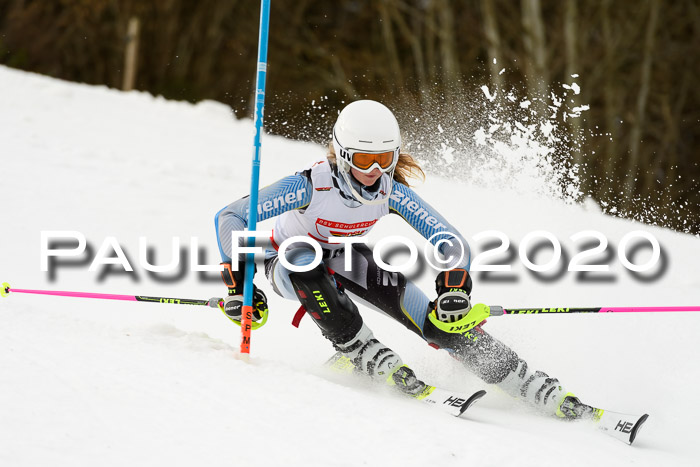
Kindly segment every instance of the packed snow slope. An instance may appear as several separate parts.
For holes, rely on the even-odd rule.
[[[484,388],[490,392],[460,420],[355,380],[342,380],[323,369],[323,363],[334,351],[309,318],[297,330],[289,324],[298,305],[278,298],[259,273],[256,282],[270,297],[270,321],[253,335],[251,363],[236,358],[240,330],[216,310],[208,308],[12,294],[0,300],[0,466],[77,465],[307,465],[330,466],[387,465],[495,466],[626,465],[698,465],[700,454],[696,441],[700,416],[700,373],[697,362],[700,313],[504,316],[489,319],[485,329],[510,345],[534,367],[547,372],[588,403],[620,412],[651,414],[632,448],[584,425],[540,417],[468,373],[443,351],[436,351],[392,321],[366,308],[360,310],[378,338],[396,350],[426,382],[466,392]],[[172,256],[172,237],[179,237],[187,249],[192,236],[199,240],[201,264],[219,263],[212,220],[219,208],[248,193],[253,131],[251,121],[236,121],[227,107],[216,102],[178,103],[138,92],[125,93],[98,86],[74,84],[0,67],[0,197],[2,201],[0,279],[15,288],[90,291],[120,294],[207,298],[225,293],[217,278],[203,282],[195,271],[152,278],[139,263],[139,236],[156,248],[154,264],[166,264]],[[500,230],[511,240],[511,272],[500,282],[498,274],[475,273],[474,300],[514,307],[700,305],[700,239],[604,216],[590,203],[575,205],[532,195],[481,189],[478,183],[430,177],[415,189],[463,232],[477,253],[494,239],[475,240],[474,235],[487,230]],[[524,267],[516,248],[526,234],[540,229],[554,233],[570,259],[581,245],[569,239],[578,232],[596,229],[609,240],[608,253],[590,259],[611,266],[608,273],[591,273],[585,281],[572,272],[535,274]],[[261,183],[266,185],[323,157],[323,147],[268,136],[264,138]],[[93,253],[71,267],[58,267],[54,281],[40,267],[41,231],[81,231]],[[660,243],[665,268],[636,277],[618,261],[617,248],[623,236],[636,229],[652,234]],[[135,271],[127,274],[118,266],[103,277],[87,268],[106,237],[115,237]],[[386,218],[372,231],[371,242],[390,234],[400,234],[424,243],[401,219]],[[432,296],[434,274],[414,274],[420,285]],[[534,263],[545,264],[552,253],[548,248],[529,254]],[[647,247],[629,258],[639,265],[651,254]],[[483,259],[488,263],[505,262],[507,254]]]

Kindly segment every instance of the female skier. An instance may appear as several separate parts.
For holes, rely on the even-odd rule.
[[[357,369],[410,395],[418,396],[425,386],[395,352],[376,339],[363,320],[354,301],[386,314],[423,338],[433,347],[445,349],[487,383],[495,384],[511,395],[524,400],[544,413],[566,418],[576,418],[581,415],[577,398],[564,390],[557,380],[540,371],[533,371],[515,352],[483,330],[481,324],[489,309],[484,305],[471,306],[470,256],[466,242],[453,226],[409,187],[407,177],[425,175],[411,156],[402,152],[399,126],[393,113],[381,103],[360,99],[341,110],[333,129],[333,139],[327,159],[259,190],[258,222],[278,215],[271,240],[275,249],[287,238],[300,235],[317,241],[322,247],[324,261],[306,272],[294,272],[284,267],[275,250],[266,252],[265,273],[275,292],[287,299],[298,300],[336,350],[353,363]],[[433,302],[414,284],[398,273],[389,280],[373,258],[372,251],[362,244],[344,245],[333,240],[366,235],[380,218],[388,214],[397,214],[433,244],[444,257],[454,259],[450,270],[439,273],[435,281],[437,297]],[[223,278],[229,289],[223,308],[229,319],[241,322],[244,258],[232,258],[231,232],[245,230],[249,200],[245,197],[220,210],[216,216],[218,242],[224,263]],[[298,242],[286,250],[286,261],[295,266],[309,266],[316,256],[310,244]],[[266,294],[254,288],[254,319],[259,320],[267,311]],[[232,271],[231,260],[239,262],[238,271]],[[344,267],[349,254],[351,268]],[[460,241],[468,250],[461,252]]]

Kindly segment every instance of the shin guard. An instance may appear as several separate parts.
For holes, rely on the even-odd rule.
[[[322,263],[310,271],[300,272],[292,272],[289,276],[298,299],[321,330],[324,336],[337,346],[347,343],[356,336],[362,327],[363,323],[357,307],[343,291],[338,288],[334,279],[328,272]]]

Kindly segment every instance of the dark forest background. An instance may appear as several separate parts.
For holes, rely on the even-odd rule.
[[[571,139],[570,162],[582,163],[582,191],[597,200],[607,211],[700,235],[700,2],[696,0],[334,0],[272,0],[265,123],[269,132],[323,143],[342,104],[359,97],[379,99],[393,109],[401,109],[400,122],[415,122],[417,115],[431,114],[459,124],[459,115],[484,83],[492,89],[519,89],[526,96],[547,96],[550,91],[574,80],[582,89],[573,102],[591,106],[580,119],[568,119],[568,132],[585,137]],[[0,0],[0,64],[74,81],[132,88],[181,100],[213,99],[229,104],[238,117],[251,117],[259,21],[259,0]],[[138,41],[133,84],[126,84],[124,69],[128,45]],[[546,107],[536,102],[532,110],[547,113]],[[138,35],[128,28],[138,18]]]

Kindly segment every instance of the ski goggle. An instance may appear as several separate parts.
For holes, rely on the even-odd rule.
[[[399,148],[388,151],[368,151],[340,148],[340,157],[348,163],[352,167],[362,173],[368,173],[378,167],[382,172],[388,172],[394,168],[399,158]]]

